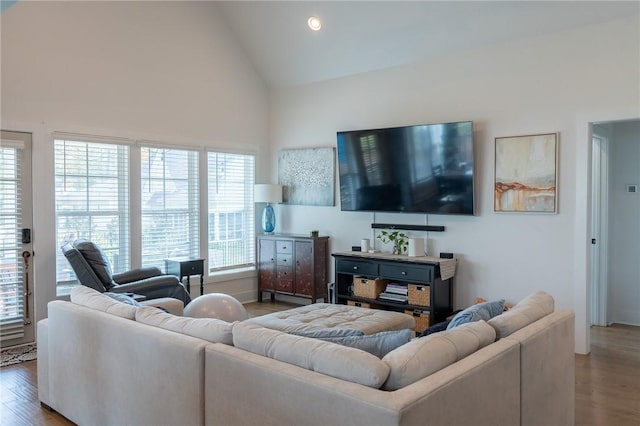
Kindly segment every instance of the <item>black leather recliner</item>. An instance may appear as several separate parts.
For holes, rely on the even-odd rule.
[[[101,248],[92,242],[84,240],[76,240],[73,244],[67,243],[62,246],[62,251],[72,267],[80,283],[101,292],[132,293],[143,295],[148,299],[153,299],[165,297],[171,297],[182,301],[185,306],[191,301],[190,294],[175,275],[163,275],[158,267],[141,268],[114,275],[109,262]]]

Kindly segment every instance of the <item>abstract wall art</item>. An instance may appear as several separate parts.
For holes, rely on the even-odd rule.
[[[284,204],[327,206],[334,206],[335,158],[335,148],[318,148],[283,150],[279,152],[278,165],[278,183],[284,186],[283,197]]]
[[[557,213],[557,177],[558,133],[553,133],[506,137],[499,137],[495,139],[495,175],[494,198],[494,212],[516,212]]]

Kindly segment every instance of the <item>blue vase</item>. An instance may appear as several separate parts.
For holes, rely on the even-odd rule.
[[[265,233],[273,233],[275,226],[276,221],[275,214],[273,207],[269,204],[267,204],[264,209],[262,217],[262,227]]]

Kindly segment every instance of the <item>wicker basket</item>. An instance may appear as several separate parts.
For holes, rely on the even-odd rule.
[[[429,327],[430,323],[430,316],[429,311],[425,311],[416,309],[417,310],[405,310],[405,313],[414,317],[415,323],[414,331],[417,333],[421,333]]]
[[[430,286],[426,285],[412,284],[408,284],[408,303],[412,305],[421,306],[430,306]]]
[[[347,303],[348,305],[353,306],[365,308],[371,308],[371,304],[363,302],[348,300]]]
[[[354,277],[354,296],[361,297],[371,299],[377,299],[380,294],[385,290],[388,280],[376,279],[370,279],[363,277]]]

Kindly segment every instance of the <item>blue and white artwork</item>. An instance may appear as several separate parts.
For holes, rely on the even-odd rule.
[[[278,183],[283,185],[283,200],[285,204],[326,206],[334,206],[335,158],[335,148],[311,148],[309,149],[280,150],[278,161]]]

